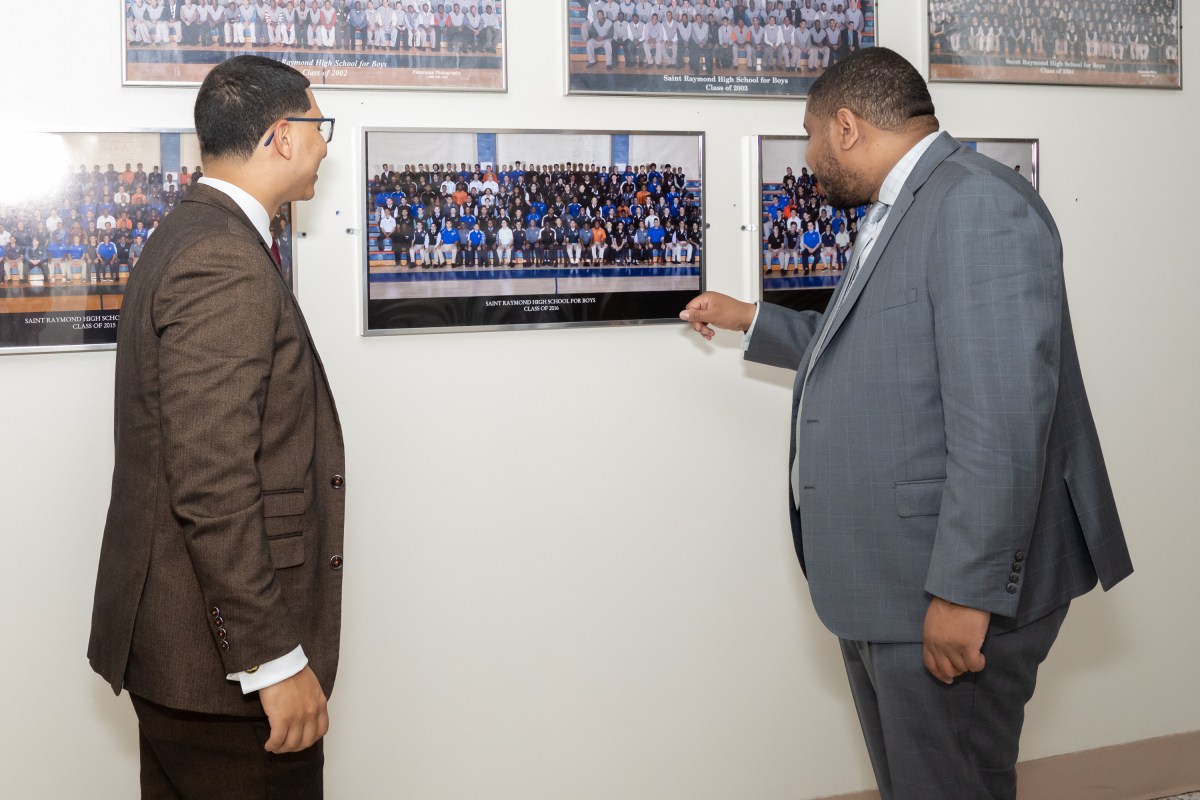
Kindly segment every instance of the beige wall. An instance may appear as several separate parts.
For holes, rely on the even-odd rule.
[[[748,297],[756,277],[752,264],[750,135],[799,132],[801,102],[562,96],[560,17],[542,1],[511,4],[508,96],[324,91],[320,104],[340,120],[316,199],[298,210],[301,298],[337,394],[349,450],[344,661],[333,703],[327,774],[330,797],[438,800],[777,800],[849,792],[872,782],[833,640],[816,621],[794,559],[785,514],[789,374],[741,362],[739,338],[725,334],[710,346],[676,326],[362,338],[356,238],[347,235],[360,202],[355,125],[391,125],[414,118],[455,127],[610,129],[616,119],[642,130],[706,130],[710,288]],[[946,128],[973,136],[1040,138],[1043,193],[1064,233],[1069,291],[1088,384],[1138,572],[1114,594],[1087,596],[1074,607],[1029,710],[1023,758],[1044,756],[1200,728],[1196,486],[1199,455],[1200,280],[1187,205],[1200,177],[1195,151],[1197,59],[1188,53],[1184,92],[937,84],[933,93]],[[6,797],[122,799],[136,795],[136,727],[127,700],[114,698],[84,662],[90,604],[111,465],[111,352],[0,357],[4,569],[1,685],[6,687],[0,751]],[[190,128],[193,89],[121,88],[116,3],[83,3],[71,19],[72,56],[55,55],[39,37],[8,37],[2,94],[24,123],[45,129]],[[883,4],[881,41],[920,62],[923,2],[898,0]],[[38,29],[38,7],[19,4],[8,13],[12,30]]]

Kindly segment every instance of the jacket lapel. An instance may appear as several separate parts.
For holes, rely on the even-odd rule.
[[[860,296],[885,250],[891,237],[910,207],[916,194],[937,167],[961,145],[948,134],[944,132],[933,141],[914,167],[888,212],[884,226],[877,236],[868,256],[861,266],[853,286],[846,290],[844,283],[839,286],[839,292],[849,291],[836,316],[829,322],[830,328],[821,351],[813,355],[814,360],[819,359],[826,350]],[[829,301],[830,309],[836,305],[838,292]]]

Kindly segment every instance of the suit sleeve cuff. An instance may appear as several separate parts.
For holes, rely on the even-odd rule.
[[[758,318],[760,309],[760,305],[759,301],[755,301],[755,314],[752,323],[744,334],[742,343],[743,351],[748,350]]]
[[[304,653],[302,646],[298,645],[295,649],[281,657],[262,664],[248,671],[228,674],[226,679],[240,682],[243,694],[248,694],[278,683],[296,675],[307,666],[308,660]]]

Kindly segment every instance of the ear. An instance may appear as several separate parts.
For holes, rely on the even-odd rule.
[[[831,140],[836,148],[843,151],[850,150],[860,139],[863,133],[861,122],[853,112],[843,107],[837,110],[831,123]]]
[[[268,144],[268,148],[272,149],[277,155],[289,161],[292,156],[292,144],[290,140],[290,123],[285,120],[281,120],[274,125],[272,138]]]

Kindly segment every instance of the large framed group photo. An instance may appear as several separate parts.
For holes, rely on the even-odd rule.
[[[433,2],[429,0],[116,0],[122,13],[124,83],[135,85],[198,85],[213,66],[231,57],[251,53],[280,60],[302,72],[317,87],[506,91],[506,0],[462,0],[458,2]]]
[[[660,0],[652,3],[609,0],[561,0],[566,4],[567,76],[569,93],[676,95],[738,97],[804,97],[814,80],[829,66],[862,47],[874,46],[876,39],[876,0]]]
[[[1059,0],[928,0],[929,80],[1181,89],[1181,0],[1075,0],[1069,4]]]
[[[757,191],[761,236],[756,240],[755,251],[763,301],[798,309],[823,310],[845,273],[867,206],[841,210],[828,205],[819,178],[806,164],[808,136],[757,136]],[[1035,139],[991,139],[958,139],[961,143],[1005,165],[1039,189],[1039,141]]]
[[[678,311],[705,285],[704,134],[693,132],[601,132],[368,129],[363,130],[364,334],[678,322]]]
[[[6,175],[0,193],[0,353],[114,348],[125,284],[154,232],[202,175],[198,140],[193,131],[128,131],[124,132],[72,132],[12,134],[9,146],[0,156],[0,174]],[[295,290],[292,206],[288,203],[271,219],[272,247],[284,279]]]

